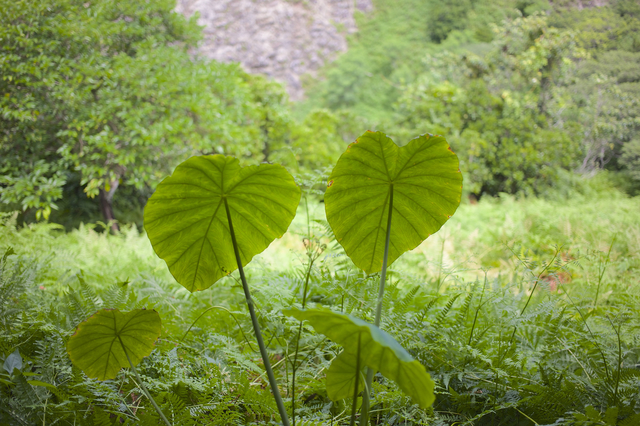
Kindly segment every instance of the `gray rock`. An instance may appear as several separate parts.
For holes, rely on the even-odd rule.
[[[357,30],[354,15],[354,11],[369,12],[374,8],[370,0],[179,0],[176,10],[187,16],[200,12],[199,24],[204,26],[204,39],[197,51],[200,55],[223,62],[240,62],[246,71],[266,75],[284,83],[292,99],[297,100],[302,98],[304,94],[300,79],[303,74],[314,75],[320,67],[347,49],[345,36]]]

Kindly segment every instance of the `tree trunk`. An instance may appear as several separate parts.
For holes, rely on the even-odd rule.
[[[115,180],[110,183],[109,192],[101,188],[99,194],[100,208],[104,219],[107,224],[110,224],[110,229],[115,233],[120,231],[119,225],[116,221],[113,213],[112,204],[113,196],[119,185],[119,180]]]

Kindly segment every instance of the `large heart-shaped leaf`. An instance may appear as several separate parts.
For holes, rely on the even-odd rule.
[[[360,350],[361,364],[381,373],[389,379],[394,380],[403,391],[413,399],[420,407],[425,408],[431,405],[435,398],[433,393],[434,383],[422,364],[412,358],[410,354],[391,336],[379,328],[362,320],[346,314],[337,313],[327,309],[318,309],[302,310],[295,308],[283,310],[286,315],[290,315],[301,321],[308,320],[317,332],[324,334],[330,339],[343,347],[344,351],[336,360],[340,359],[340,365],[334,369],[336,374],[341,374],[341,377],[327,377],[327,393],[339,399],[353,396],[355,384],[355,358],[358,353],[358,334],[360,334]],[[354,382],[349,384],[345,373],[349,365],[353,365],[354,373],[352,375]]]
[[[158,256],[165,260],[172,274],[178,282],[190,291],[205,290],[222,277],[237,269],[226,210],[225,199],[228,206],[243,266],[265,249],[273,240],[283,236],[295,214],[301,194],[292,177],[282,166],[269,164],[241,168],[236,158],[220,155],[191,157],[178,166],[171,176],[162,181],[148,202],[144,212],[144,225],[153,247]]]
[[[121,368],[130,366],[126,355],[128,354],[132,364],[136,365],[153,350],[154,344],[161,332],[161,321],[157,312],[153,310],[138,309],[124,314],[118,310],[104,309],[99,311],[83,322],[79,324],[74,334],[67,343],[67,350],[73,364],[83,370],[88,377],[102,380],[113,379]]]
[[[403,253],[416,247],[430,235],[436,232],[455,212],[460,202],[462,182],[458,159],[442,136],[423,135],[410,141],[405,147],[399,147],[382,132],[367,132],[355,141],[339,159],[329,178],[329,186],[325,194],[325,206],[327,219],[340,243],[356,266],[368,273],[379,272],[382,268],[389,204],[393,200],[393,208],[388,263],[390,264]]]

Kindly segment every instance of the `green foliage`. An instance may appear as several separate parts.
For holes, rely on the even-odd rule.
[[[262,251],[275,239],[281,237],[286,231],[293,218],[300,199],[300,190],[289,173],[282,166],[266,164],[241,168],[236,158],[219,155],[191,158],[177,167],[173,174],[161,183],[145,208],[145,227],[155,251],[167,264],[172,274],[178,282],[190,291],[204,290],[239,267],[236,263],[232,238],[237,239],[241,262],[245,264]],[[236,236],[232,237],[228,218],[229,213]]]
[[[553,183],[558,169],[575,167],[578,152],[572,137],[578,125],[562,118],[566,95],[556,86],[566,78],[570,63],[567,59],[580,54],[573,46],[572,35],[548,27],[544,17],[535,16],[525,19],[517,19],[497,33],[491,49],[484,58],[476,55],[443,53],[425,58],[424,63],[429,70],[408,87],[397,105],[404,118],[399,131],[421,127],[446,135],[461,159],[461,169],[468,177],[470,191],[478,195],[485,193],[496,196],[499,192],[536,194]]]
[[[150,354],[161,331],[161,322],[158,313],[152,310],[135,310],[130,312],[122,313],[116,309],[111,310],[100,310],[86,320],[79,324],[76,331],[67,344],[67,350],[73,363],[82,370],[89,377],[103,380],[115,378],[120,369],[137,365],[146,356]]]
[[[293,127],[291,133],[291,148],[294,152],[296,161],[291,167],[300,166],[302,170],[321,170],[335,163],[344,150],[347,141],[351,142],[359,135],[363,126],[358,118],[348,111],[341,111],[333,112],[326,109],[315,109],[306,115],[302,123]],[[282,162],[289,165],[287,161]]]
[[[590,175],[604,168],[621,173],[620,178],[627,192],[637,191],[633,162],[624,153],[624,146],[637,138],[637,56],[640,25],[634,1],[621,0],[602,7],[581,7],[575,2],[528,1],[515,2],[444,2],[434,0],[425,2],[376,2],[374,12],[358,19],[359,31],[349,41],[349,51],[325,69],[320,80],[308,87],[307,112],[319,104],[335,112],[347,110],[362,118],[368,127],[402,138],[426,131],[445,135],[461,159],[461,169],[467,178],[468,190],[477,197],[483,194],[496,195],[502,192],[529,195],[540,194],[562,182],[560,170],[576,171],[583,175]]]
[[[633,146],[625,147],[638,138],[639,127],[637,122],[638,110],[637,98],[640,93],[640,79],[637,72],[640,48],[640,17],[637,12],[637,2],[621,0],[604,7],[583,9],[563,8],[549,18],[553,26],[575,30],[577,44],[588,50],[590,57],[579,64],[575,81],[569,86],[573,108],[571,119],[580,123],[583,129],[581,164],[579,170],[586,174],[602,168],[620,172],[627,183],[624,187],[632,193],[638,189],[639,182],[634,174],[633,156],[624,153],[633,150]]]
[[[456,155],[451,151],[445,139],[427,134],[411,140],[405,147],[399,147],[382,132],[368,132],[358,138],[339,159],[329,178],[329,186],[325,195],[327,218],[338,240],[354,263],[368,273],[380,272],[383,265],[384,243],[390,209],[394,212],[391,217],[392,230],[389,251],[389,265],[406,251],[414,248],[430,235],[435,233],[454,213],[460,201],[462,182]]]
[[[302,321],[307,319],[317,332],[324,334],[333,341],[342,346],[344,350],[339,356],[341,364],[345,365],[347,357],[353,358],[360,357],[363,365],[380,372],[386,377],[395,381],[405,393],[409,395],[421,408],[428,408],[434,401],[433,390],[434,384],[420,363],[413,359],[409,353],[395,340],[387,333],[375,326],[352,316],[338,313],[326,309],[302,310],[291,308],[283,311],[286,315],[290,315]],[[352,375],[352,382],[335,387],[327,388],[327,392],[332,399],[342,399],[352,396],[355,388],[355,379]],[[331,378],[327,377],[328,385]],[[355,364],[352,360],[349,364]]]
[[[310,83],[307,92],[309,100],[305,103],[309,111],[315,106],[327,107],[333,111],[349,110],[361,118],[372,128],[386,127],[395,120],[393,105],[403,91],[403,86],[412,81],[422,72],[419,60],[428,52],[434,52],[446,47],[457,49],[461,45],[482,49],[482,44],[494,38],[489,26],[493,23],[500,23],[504,18],[517,16],[511,1],[471,1],[461,0],[451,1],[431,0],[427,1],[415,0],[375,0],[373,12],[366,15],[357,15],[358,32],[350,37],[348,52],[326,67],[319,80]]]
[[[257,156],[267,159],[290,126],[284,90],[278,85],[243,73],[237,64],[226,65],[191,57],[188,51],[201,35],[195,22],[173,12],[175,1],[157,0],[143,3],[100,1],[81,4],[67,0],[50,0],[45,2],[3,1],[0,7],[0,35],[4,60],[0,65],[0,114],[3,130],[0,134],[1,202],[11,209],[33,210],[39,218],[47,218],[62,196],[65,185],[80,185],[88,197],[100,196],[105,220],[114,219],[110,206],[118,186],[129,186],[141,191],[153,186],[181,161],[196,153],[232,153],[242,156]]]
[[[431,40],[436,43],[440,43],[444,41],[453,30],[462,30],[466,28],[467,24],[466,20],[468,11],[471,9],[472,1],[468,0],[462,0],[448,1],[439,0],[431,2],[430,13],[430,19],[428,25],[428,34]]]
[[[640,234],[639,199],[624,197],[598,176],[585,187],[576,187],[584,195],[565,198],[516,200],[507,196],[482,199],[477,205],[463,203],[438,234],[396,261],[389,273],[382,328],[422,364],[435,382],[436,401],[430,410],[418,409],[394,382],[379,375],[373,380],[372,424],[532,424],[519,410],[540,424],[568,424],[591,404],[603,419],[608,408],[613,406],[618,382],[618,423],[631,426],[639,381],[633,370],[638,358],[636,339]],[[124,227],[119,235],[103,234],[100,226],[85,226],[66,234],[50,223],[16,228],[15,219],[6,215],[0,227],[1,254],[9,244],[16,252],[6,256],[0,277],[4,303],[1,307],[0,364],[18,348],[27,376],[0,370],[0,422],[12,424],[100,424],[118,419],[131,423],[157,425],[159,420],[126,368],[111,381],[95,382],[73,367],[66,352],[66,342],[76,325],[100,309],[155,309],[163,320],[163,336],[153,352],[135,368],[167,417],[197,424],[268,424],[277,414],[254,343],[247,344],[251,329],[243,295],[237,291],[236,272],[212,292],[189,293],[173,279],[144,236],[133,227]],[[297,215],[288,233],[250,263],[245,271],[251,280],[258,316],[285,402],[292,396],[286,382],[299,322],[280,315],[282,309],[302,300],[303,266],[294,253],[306,262],[301,239],[308,234],[305,215]],[[316,302],[371,322],[376,302],[377,276],[368,277],[355,269],[335,240],[324,233],[323,205],[310,202],[311,229],[328,247],[311,269],[308,300],[311,309]],[[340,347],[309,329],[303,327],[296,392],[297,424],[349,424],[343,401],[331,402],[326,395],[326,372]],[[618,338],[606,316],[620,329],[622,370],[619,363]],[[540,275],[555,253],[554,243],[563,246],[556,261]],[[593,309],[596,286],[602,273],[597,309]],[[534,294],[525,314],[518,316],[529,294]],[[515,324],[519,327],[512,344],[507,345]],[[618,236],[606,261],[614,232]],[[208,309],[214,304],[228,309]]]

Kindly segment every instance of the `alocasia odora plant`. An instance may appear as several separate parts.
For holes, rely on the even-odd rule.
[[[329,398],[336,400],[353,397],[352,425],[355,417],[356,396],[363,387],[360,377],[364,367],[379,371],[386,377],[392,380],[422,408],[426,408],[434,402],[434,384],[423,365],[412,357],[400,344],[387,333],[375,326],[352,316],[322,308],[305,310],[291,308],[283,311],[286,315],[290,315],[301,321],[306,320],[313,326],[316,331],[325,335],[330,339],[343,347],[343,351],[333,360],[327,373],[326,386]]]
[[[166,261],[170,271],[177,281],[190,291],[205,290],[221,278],[238,269],[255,333],[270,384],[280,415],[285,426],[289,424],[285,408],[268,357],[243,267],[257,254],[266,249],[271,242],[285,233],[295,215],[301,194],[291,175],[280,165],[264,164],[257,166],[241,167],[237,158],[220,155],[191,157],[178,166],[172,175],[161,182],[147,204],[144,214],[144,225],[155,252]]]
[[[378,327],[380,322],[387,266],[405,252],[416,247],[429,236],[435,233],[455,212],[460,203],[462,187],[462,177],[457,156],[453,153],[444,137],[425,134],[410,141],[406,146],[400,147],[382,132],[366,132],[347,148],[338,161],[329,178],[325,199],[325,206],[327,219],[338,241],[355,264],[369,274],[381,271],[381,276],[374,323]],[[366,424],[368,411],[368,392],[365,391],[361,424]],[[370,389],[374,371],[369,368],[366,380],[366,388]]]
[[[170,426],[170,424],[146,388],[135,367],[142,359],[150,354],[161,332],[161,321],[157,312],[153,310],[137,309],[129,312],[123,313],[116,309],[104,309],[97,312],[79,325],[67,344],[67,351],[74,365],[83,370],[88,377],[100,380],[114,379],[121,368],[129,366],[135,374],[144,392],[165,424]]]

